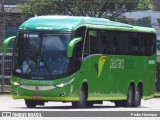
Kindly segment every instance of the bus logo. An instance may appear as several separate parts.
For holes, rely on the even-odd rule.
[[[109,58],[107,56],[103,56],[99,58],[98,67],[98,74],[97,78],[99,78],[99,76],[100,76],[103,69],[103,68],[105,61]]]
[[[36,85],[35,90],[37,90],[38,92],[39,88],[38,85],[37,87]]]

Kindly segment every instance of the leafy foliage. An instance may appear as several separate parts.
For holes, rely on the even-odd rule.
[[[54,14],[55,15],[63,15],[82,16],[101,17],[106,18],[113,19],[123,14],[124,12],[133,10],[138,9],[144,10],[149,9],[154,9],[154,4],[153,6],[152,0],[111,0],[30,0],[30,1],[24,4],[20,4],[18,5],[22,12],[29,16],[40,15]]]
[[[127,18],[123,16],[124,17],[119,17],[115,20],[117,21],[129,24],[133,25],[138,26],[151,27],[151,18],[149,17],[145,17],[137,19],[129,18]]]

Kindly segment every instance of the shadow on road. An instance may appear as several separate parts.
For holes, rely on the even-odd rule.
[[[37,108],[37,110],[41,109],[45,110],[49,109],[47,110],[52,109],[56,109],[67,110],[68,108],[68,110],[72,109],[76,109],[74,110],[79,109],[81,108],[74,108],[71,106],[37,106],[36,108],[32,108],[22,107],[17,107],[15,108],[26,109],[32,109],[36,110]],[[96,106],[98,105],[88,108],[82,108],[85,109],[102,109],[107,108],[105,109],[110,109],[117,108],[115,109],[120,108],[124,108],[126,107],[122,107],[108,106]],[[146,108],[148,107],[141,106],[139,107],[137,108]],[[135,107],[130,107],[130,108],[134,109],[138,109]],[[127,107],[126,108],[127,110]]]

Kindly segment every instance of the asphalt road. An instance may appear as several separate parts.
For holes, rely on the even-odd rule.
[[[47,120],[45,119],[51,120],[55,119],[53,120],[83,120],[104,120],[108,119],[113,120],[125,120],[123,119],[132,120],[156,120],[160,120],[160,117],[151,117],[152,116],[146,117],[138,117],[130,115],[129,117],[124,117],[125,115],[125,113],[131,112],[128,114],[132,114],[132,111],[137,114],[145,113],[150,111],[155,114],[156,114],[158,110],[158,115],[160,116],[160,98],[154,98],[147,100],[142,100],[141,105],[140,107],[136,108],[114,107],[114,103],[113,103],[106,101],[103,102],[103,104],[97,104],[92,107],[94,108],[78,109],[72,108],[71,103],[53,102],[51,102],[45,103],[45,106],[38,106],[35,108],[30,109],[25,106],[24,100],[18,99],[19,100],[12,99],[10,95],[0,95],[0,111],[1,113],[5,112],[12,111],[12,114],[13,115],[20,115],[18,114],[13,114],[15,112],[28,112],[35,113],[37,114],[38,112],[42,113],[42,117],[33,117],[29,118],[29,120]],[[11,118],[5,117],[0,117],[0,120],[9,120],[7,119],[17,120],[17,116],[13,116]],[[118,111],[122,112],[122,113],[120,117],[116,117],[115,111],[116,112],[120,112]],[[44,118],[44,112],[48,113],[49,114],[50,112],[51,116],[46,118],[47,114]],[[18,119],[21,119],[28,120],[28,118],[24,117],[22,119],[22,117]],[[110,115],[111,114],[113,114],[113,116],[111,115],[111,117],[105,116],[106,114]],[[79,117],[77,117],[73,116],[77,113]],[[84,116],[87,115],[87,117]],[[55,116],[57,115],[58,117]]]
[[[97,104],[92,107],[94,108],[78,109],[72,108],[71,103],[53,102],[49,102],[45,103],[45,106],[38,106],[35,108],[30,109],[25,106],[24,100],[20,99],[12,99],[10,95],[0,95],[0,111],[85,111],[83,110],[88,111],[160,111],[160,98],[154,98],[146,100],[143,100],[142,98],[141,105],[141,106],[137,108],[133,108],[117,107],[114,106],[114,103],[108,102],[109,101],[104,101],[103,104]]]

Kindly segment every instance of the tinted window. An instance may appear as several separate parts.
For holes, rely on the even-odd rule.
[[[107,53],[111,54],[116,55],[114,54],[119,54],[120,50],[119,52],[120,46],[119,47],[120,40],[119,42],[118,35],[119,35],[118,32],[112,31],[108,31],[109,47],[109,52]]]
[[[136,33],[131,33],[129,37],[129,54],[132,55],[139,55],[139,41],[138,34]]]
[[[144,33],[146,34],[140,33],[130,33],[129,40],[129,53],[130,55],[143,56],[149,56],[154,54],[156,49],[156,40],[154,35],[148,34]]]
[[[92,54],[97,54],[98,52],[98,32],[94,30],[88,30],[87,35],[87,37],[85,41],[85,42],[84,57],[89,55]]]
[[[89,36],[90,44],[90,54],[97,54],[98,52],[98,32],[96,31],[89,31],[91,32]]]
[[[145,51],[144,38],[144,34],[140,34],[142,35],[139,35],[139,55],[141,56],[145,56],[146,50]]]
[[[126,32],[119,32],[119,42],[120,40],[119,44],[120,48],[119,49],[119,54],[124,55],[128,55],[129,53],[128,40],[128,33]]]
[[[103,54],[108,54],[109,46],[108,40],[109,42],[108,36],[108,32],[106,31],[101,31],[99,32],[100,36],[98,42],[98,53]]]
[[[156,47],[156,39],[155,35],[144,33],[136,33],[121,31],[95,30],[89,30],[92,31],[92,34],[89,34],[88,32],[88,36],[86,40],[85,49],[85,55],[94,54],[103,54],[120,55],[125,55],[144,56],[149,56],[155,53]]]
[[[90,54],[89,45],[89,33],[87,31],[87,36],[85,40],[85,41],[84,45],[85,43],[84,47],[84,51],[83,56],[85,57],[89,55]]]
[[[59,50],[63,51],[67,49],[67,48],[68,41],[66,41],[70,39],[67,39],[67,40],[63,38],[65,36],[60,35],[62,36],[58,35],[47,35],[44,37],[43,48],[43,49],[48,50]]]
[[[144,35],[144,43],[145,55],[148,55],[146,56],[154,54],[156,49],[156,40],[154,35],[151,35],[148,34]]]
[[[69,60],[67,57],[67,48],[68,44],[71,39],[71,34],[47,34],[26,32],[23,33],[19,33],[19,35],[15,45],[14,52],[14,67],[13,74],[24,78],[31,79],[52,79],[60,77],[66,76],[68,72],[68,66]]]

